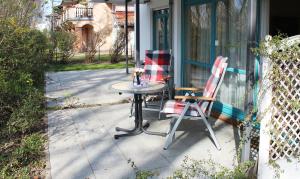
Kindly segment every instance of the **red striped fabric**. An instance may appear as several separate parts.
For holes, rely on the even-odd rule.
[[[206,83],[203,93],[203,96],[208,97],[213,97],[213,96],[216,91],[217,86],[224,70],[224,62],[225,64],[227,60],[228,59],[220,56],[218,57],[217,57],[212,68],[210,77]],[[186,103],[187,102],[182,101],[168,100],[165,105],[163,109],[164,114],[165,113],[172,114],[181,114],[183,110]],[[199,116],[198,111],[197,111],[195,106],[191,105],[186,114],[186,115],[191,116]],[[200,101],[198,104],[204,113],[205,111],[206,113],[207,107],[209,103],[205,101]]]
[[[160,50],[146,50],[145,64],[144,67],[145,72],[142,78],[143,79],[147,79],[151,81],[161,81],[163,82],[169,75],[169,71],[171,56],[169,52],[170,51]]]

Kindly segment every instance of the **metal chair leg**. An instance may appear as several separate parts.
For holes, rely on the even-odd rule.
[[[131,105],[129,118],[130,117],[134,116],[133,115],[133,107],[135,102],[133,98]]]
[[[176,121],[174,125],[171,130],[171,131],[167,136],[167,138],[164,146],[164,150],[168,150],[167,149],[172,142],[174,137],[173,137],[176,131],[176,130],[181,122],[186,112],[191,104],[189,103],[188,102],[185,106],[185,107],[179,117]]]
[[[161,112],[163,107],[163,103],[165,92],[165,90],[163,90],[161,98],[159,110],[159,114],[158,118],[160,121],[161,117]]]
[[[148,107],[146,99],[147,97],[145,94],[143,97],[144,105],[144,107],[147,108]]]
[[[207,118],[200,108],[196,102],[195,104],[196,108],[201,116],[201,118],[205,124],[207,128],[208,129],[211,136],[215,144],[217,149],[220,150],[221,150],[221,148],[215,135],[214,131],[212,129],[211,125],[208,123]]]

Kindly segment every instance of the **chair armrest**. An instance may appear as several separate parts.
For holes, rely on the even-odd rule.
[[[205,97],[201,96],[203,97],[193,96],[177,96],[173,97],[176,99],[180,99],[183,100],[181,99],[190,100],[195,100],[210,101],[215,101],[215,98]]]
[[[165,78],[164,76],[164,81],[168,81],[172,78],[174,77],[170,76],[166,76]]]
[[[178,87],[180,88],[175,88],[175,91],[187,91],[200,92],[204,90],[204,88],[203,87],[199,88],[187,87]]]

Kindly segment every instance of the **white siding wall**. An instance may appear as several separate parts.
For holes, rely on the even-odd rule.
[[[145,58],[145,50],[147,50],[152,49],[151,42],[152,38],[151,21],[151,11],[150,7],[146,4],[141,4],[140,7],[140,58],[142,62]]]
[[[172,52],[174,56],[174,82],[176,87],[181,86],[181,51],[182,47],[181,34],[181,1],[179,0],[174,0],[173,13],[173,48]]]
[[[140,45],[141,49],[140,54],[141,59],[145,59],[145,50],[150,49],[152,49],[153,45],[153,41],[152,43],[153,37],[152,38],[153,30],[153,20],[152,18],[153,10],[161,9],[166,8],[170,5],[168,0],[153,0],[149,3],[140,5],[140,33],[141,31],[140,38]],[[174,56],[174,81],[176,86],[180,86],[181,82],[181,1],[179,0],[174,0],[173,15],[173,39],[172,52]]]

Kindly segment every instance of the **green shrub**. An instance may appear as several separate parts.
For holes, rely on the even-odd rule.
[[[207,178],[207,177],[211,178],[215,178],[220,179],[218,178],[227,179],[251,179],[252,177],[248,174],[249,169],[253,167],[254,166],[254,162],[249,161],[241,164],[239,164],[232,169],[227,168],[212,160],[213,159],[205,160],[194,160],[187,157],[183,160],[183,163],[180,169],[176,170],[170,178],[173,179],[179,179],[200,178]]]
[[[33,175],[34,168],[42,168],[41,161],[44,140],[40,134],[31,134],[35,131],[42,131],[43,128],[36,128],[44,122],[40,120],[43,114],[43,108],[44,74],[46,61],[49,56],[50,48],[49,38],[44,33],[34,29],[32,27],[36,22],[36,15],[39,9],[35,1],[21,0],[1,0],[0,3],[0,93],[0,178],[29,178]]]
[[[34,128],[36,126],[42,122],[42,120],[41,119],[44,113],[43,108],[43,95],[39,92],[36,90],[32,92],[22,101],[22,103],[20,106],[20,108],[14,109],[10,118],[8,122],[8,125],[10,134],[18,133],[19,132],[23,133],[28,132]]]
[[[11,19],[0,19],[0,37],[1,41],[0,48],[0,115],[0,126],[2,130],[12,113],[16,113],[16,110],[21,109],[24,111],[25,107],[21,107],[22,104],[29,104],[23,101],[30,95],[32,99],[33,92],[37,89],[43,90],[45,65],[49,43],[47,37],[41,32],[37,30],[33,30],[27,27],[19,27],[13,18]],[[19,114],[14,116],[20,116]]]
[[[111,58],[111,62],[112,64],[114,63],[118,63],[119,60],[120,62],[120,57],[121,59],[123,53],[125,49],[125,32],[121,30],[117,32],[117,37],[114,42],[109,52]]]
[[[51,33],[51,37],[53,41],[53,47],[60,55],[61,53],[61,61],[63,62],[67,62],[74,54],[74,48],[76,40],[76,36],[73,33],[65,31],[55,31]]]

